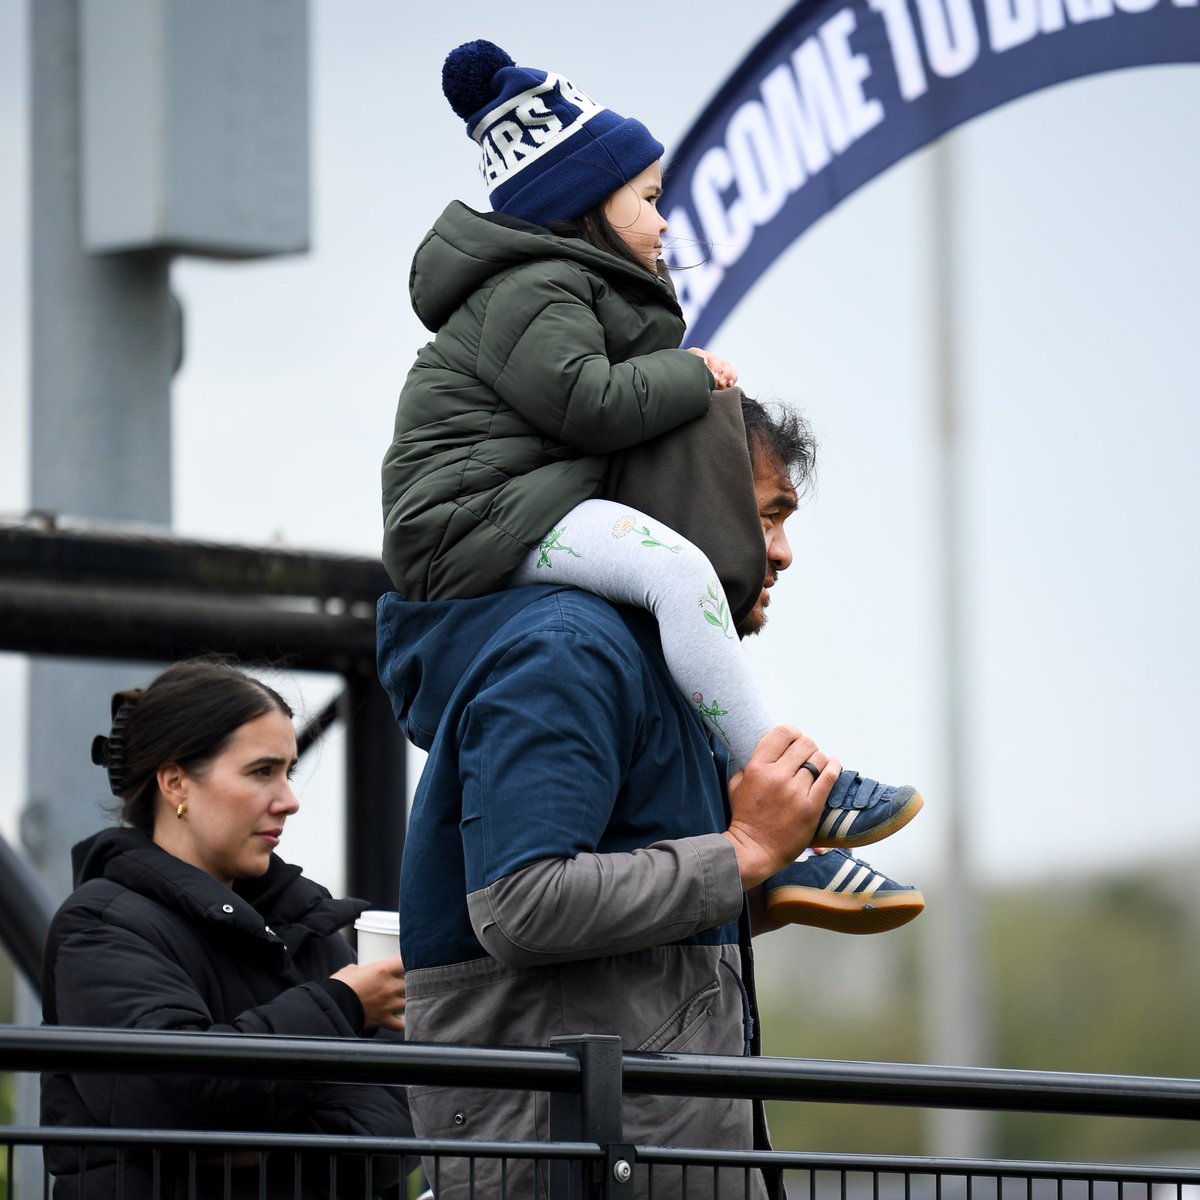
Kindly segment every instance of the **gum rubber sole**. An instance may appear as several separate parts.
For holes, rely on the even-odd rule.
[[[837,893],[823,889],[786,885],[771,890],[767,898],[767,911],[771,918],[782,923],[807,925],[847,934],[869,934],[885,932],[901,926],[916,918],[926,908],[922,892],[916,889],[874,895],[865,898],[853,893]]]

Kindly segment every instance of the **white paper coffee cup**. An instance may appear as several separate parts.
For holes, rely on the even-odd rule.
[[[357,962],[362,965],[386,958],[399,957],[399,915],[398,911],[368,910],[360,914],[354,923],[357,943]]]

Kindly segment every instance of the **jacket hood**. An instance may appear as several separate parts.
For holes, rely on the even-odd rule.
[[[71,853],[73,881],[75,888],[93,879],[105,877],[107,864],[129,851],[143,850],[154,843],[144,834],[131,828],[115,827],[104,829],[81,841],[74,846]]]
[[[541,227],[498,213],[480,213],[455,200],[446,208],[416,250],[410,274],[410,293],[414,310],[426,328],[436,333],[456,309],[487,280],[514,267],[545,259],[575,260],[626,293],[652,295],[662,301],[664,291],[669,302],[681,316],[668,275],[657,277],[578,238],[560,237]]]
[[[466,671],[488,641],[511,617],[538,600],[564,588],[530,584],[472,599],[419,602],[406,600],[397,593],[386,593],[377,605],[377,648],[379,678],[389,695],[397,721],[412,743],[428,751],[451,698]]]

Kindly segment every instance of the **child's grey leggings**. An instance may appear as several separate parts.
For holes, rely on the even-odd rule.
[[[513,575],[512,584],[563,583],[593,592],[615,602],[636,605],[653,613],[658,623],[665,659],[676,684],[727,747],[738,767],[744,766],[760,738],[776,723],[757,688],[735,630],[723,590],[707,557],[686,539],[637,510],[595,498],[580,504],[559,521]]]

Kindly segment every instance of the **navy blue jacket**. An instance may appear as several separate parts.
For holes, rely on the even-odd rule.
[[[629,853],[674,840],[718,834],[726,828],[724,777],[705,731],[669,676],[653,618],[640,610],[619,608],[579,590],[533,586],[464,601],[413,603],[391,594],[379,603],[379,672],[409,739],[429,753],[411,813],[401,885],[402,951],[408,971],[483,957],[487,952],[472,927],[466,898],[542,860]],[[709,929],[648,929],[644,945],[737,943],[736,911]],[[593,957],[603,950],[585,944],[573,957]],[[585,937],[576,925],[571,941]],[[626,906],[617,896],[607,906]]]
[[[379,603],[379,670],[398,719],[412,741],[429,753],[414,800],[401,873],[401,945],[407,968],[409,1037],[414,1041],[544,1047],[557,1034],[615,1034],[627,1050],[742,1056],[756,1048],[748,927],[734,848],[726,838],[725,774],[702,725],[669,676],[651,615],[616,607],[588,592],[534,585],[475,599],[419,603],[388,595]],[[537,1140],[547,1135],[547,1096],[469,1087],[411,1087],[409,1104],[418,1137]],[[759,1106],[737,1099],[630,1097],[623,1104],[624,1135],[631,1142],[738,1149],[766,1144]],[[439,1200],[460,1200],[482,1192],[534,1194],[533,1167],[513,1163],[502,1180],[490,1162],[444,1159],[439,1165]],[[756,1200],[769,1192],[755,1176],[749,1192]]]

